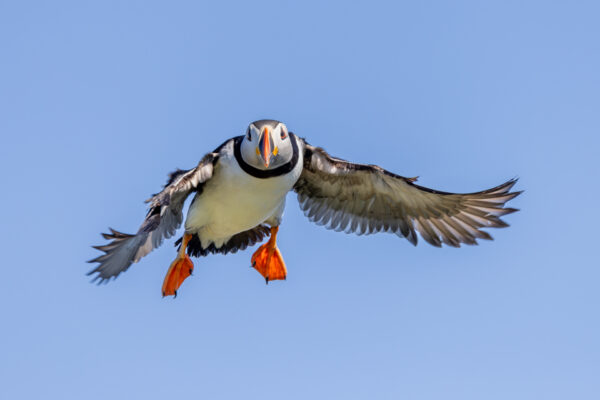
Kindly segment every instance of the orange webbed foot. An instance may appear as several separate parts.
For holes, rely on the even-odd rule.
[[[177,291],[186,278],[192,274],[194,266],[187,253],[183,258],[178,258],[172,262],[163,283],[162,290],[163,296],[171,296],[169,295],[177,296]]]
[[[267,283],[273,280],[286,280],[287,270],[284,261],[276,245],[276,241],[277,227],[274,228],[271,228],[271,237],[268,242],[260,246],[258,250],[253,255],[251,259],[252,266],[264,277]]]
[[[162,293],[163,297],[172,295],[176,297],[177,295],[177,291],[186,278],[192,274],[194,267],[193,263],[188,255],[185,253],[187,245],[192,235],[185,234],[182,241],[182,244],[177,257],[171,264],[165,277],[162,287]]]

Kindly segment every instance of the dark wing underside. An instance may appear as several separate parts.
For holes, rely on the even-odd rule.
[[[194,234],[188,243],[187,252],[189,256],[198,257],[210,254],[222,254],[235,253],[246,248],[263,241],[265,237],[268,237],[270,233],[270,228],[265,225],[259,225],[254,228],[237,234],[233,236],[224,244],[220,248],[216,248],[213,242],[207,247],[203,246],[198,235]],[[180,238],[175,243],[176,246],[180,246],[182,239]]]
[[[218,154],[223,145],[216,150],[204,156],[195,169],[186,170],[177,170],[169,175],[169,179],[163,190],[146,201],[149,205],[149,210],[141,226],[135,235],[126,234],[110,229],[111,233],[101,235],[106,239],[112,241],[107,244],[93,247],[105,253],[88,262],[99,264],[88,275],[97,274],[92,281],[105,282],[128,269],[131,264],[138,261],[143,257],[162,244],[164,239],[172,237],[181,224],[183,219],[182,211],[186,198],[193,192],[200,190],[203,184],[212,177],[213,168],[218,159]]]
[[[390,232],[406,238],[413,244],[417,244],[417,232],[430,244],[440,247],[442,243],[458,248],[461,243],[477,244],[476,239],[493,239],[482,228],[495,228],[509,226],[499,218],[518,210],[505,207],[505,203],[522,192],[509,192],[516,182],[516,178],[503,184],[485,191],[463,194],[441,192],[416,185],[415,178],[407,178],[394,174],[375,165],[356,164],[332,157],[322,149],[305,143],[304,169],[294,189],[297,193],[301,209],[310,220],[329,229],[350,233],[369,234],[380,232]]]

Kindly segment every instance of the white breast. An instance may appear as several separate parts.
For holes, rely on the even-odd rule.
[[[264,222],[276,213],[282,212],[286,194],[291,190],[298,179],[302,170],[303,161],[301,156],[296,166],[290,173],[276,177],[261,179],[253,177],[242,170],[233,155],[233,144],[230,149],[226,148],[220,158],[212,178],[204,185],[202,193],[195,198],[189,210],[185,224],[186,233],[198,233],[204,248],[212,243],[219,247],[235,234],[251,229]]]

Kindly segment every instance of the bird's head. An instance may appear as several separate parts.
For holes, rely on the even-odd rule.
[[[255,168],[266,170],[273,169],[290,161],[293,155],[293,150],[290,137],[286,126],[281,122],[273,120],[261,120],[250,123],[248,127],[246,134],[241,144],[241,154],[244,161]]]

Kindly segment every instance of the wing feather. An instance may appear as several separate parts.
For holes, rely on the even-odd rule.
[[[310,220],[329,229],[362,235],[380,232],[390,232],[406,238],[413,244],[417,245],[417,231],[429,244],[439,247],[443,244],[458,248],[461,243],[473,245],[480,239],[491,240],[491,236],[480,228],[496,228],[509,226],[500,218],[519,210],[505,207],[505,203],[513,199],[522,192],[510,192],[517,180],[513,179],[493,188],[478,192],[461,194],[438,191],[415,184],[416,178],[406,178],[388,171],[378,166],[351,163],[331,156],[322,149],[304,142],[304,169],[294,189],[297,193],[300,207]]]
[[[202,185],[212,177],[214,166],[217,162],[222,145],[217,150],[204,156],[195,168],[188,170],[176,170],[170,174],[167,182],[162,191],[154,195],[145,202],[149,204],[146,217],[135,235],[126,234],[109,228],[111,233],[103,233],[102,237],[111,241],[107,245],[93,247],[105,253],[103,254],[89,261],[89,263],[99,263],[88,275],[96,274],[92,281],[106,282],[128,269],[131,264],[137,262],[143,257],[162,244],[163,240],[172,237],[183,221],[183,208],[185,200],[191,193],[201,190]]]

